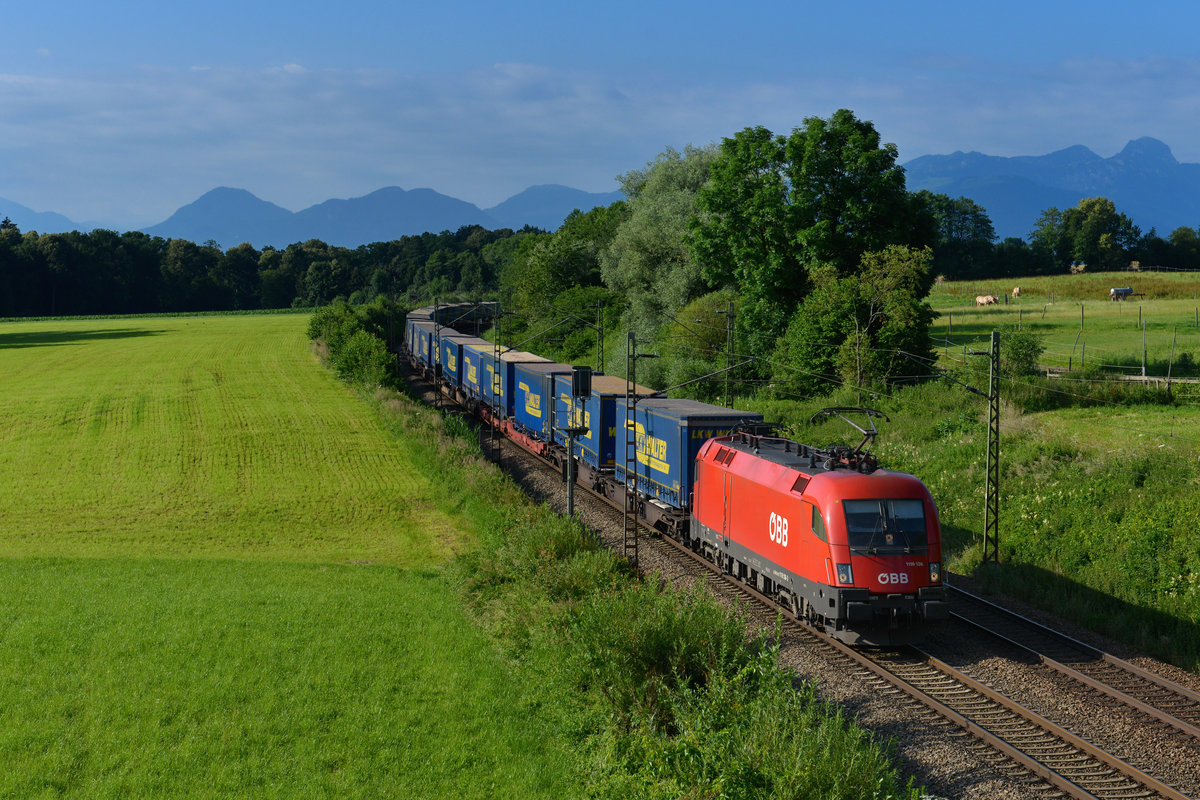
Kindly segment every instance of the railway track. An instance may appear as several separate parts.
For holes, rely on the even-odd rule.
[[[1165,678],[1038,623],[952,585],[952,616],[960,621],[1032,654],[1048,668],[1081,684],[1109,699],[1123,704],[1191,739],[1200,747],[1200,694]]]
[[[1075,798],[1162,798],[1188,800],[1188,795],[985,685],[932,656],[912,647],[893,651],[858,651],[815,629],[750,586],[721,572],[715,565],[673,539],[648,530],[649,536],[680,553],[704,571],[706,583],[715,580],[769,607],[784,618],[792,632],[831,651],[866,676],[894,688],[968,734],[995,753],[1045,782],[1054,794]],[[1180,735],[1191,736],[1198,726],[1161,709],[1175,704],[1183,715],[1200,709],[1200,698],[1182,687],[1172,694],[1165,685],[1171,682],[1133,666],[1123,672],[1157,688],[1160,694],[1153,698],[1126,682],[1120,684],[1147,698],[1139,700],[1134,692],[1116,689],[1100,678],[1088,676],[1076,666],[1127,664],[1045,628],[1040,629],[1044,649],[1069,660],[1059,661],[1039,652],[1042,663],[1059,665],[1086,678],[1082,683],[1094,689],[1097,683],[1119,693],[1118,700],[1163,724],[1170,724]],[[964,608],[970,602],[977,625],[990,604],[963,600]],[[525,454],[549,473],[558,472],[536,455]],[[608,502],[604,497],[579,484],[575,489]],[[1003,637],[1009,642],[1019,638],[1015,634]],[[997,620],[1004,614],[988,611]]]

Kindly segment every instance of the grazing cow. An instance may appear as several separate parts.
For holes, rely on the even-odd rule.
[[[1021,290],[1019,286],[1013,288],[1012,293],[1012,297],[1016,298],[1020,296]]]
[[[993,295],[985,295],[981,296],[976,296],[976,302],[977,306],[984,306],[998,303],[998,298]]]

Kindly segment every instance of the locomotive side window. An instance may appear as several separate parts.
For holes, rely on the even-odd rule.
[[[914,499],[871,499],[867,500],[843,500],[849,547],[876,553],[882,551],[900,551],[909,553],[927,546],[926,528],[923,501]]]
[[[817,507],[815,505],[811,506],[812,512],[811,516],[812,522],[812,530],[815,536],[822,541],[828,542],[828,537],[825,528],[823,518]]]

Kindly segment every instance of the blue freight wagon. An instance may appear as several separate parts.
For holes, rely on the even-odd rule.
[[[418,362],[426,368],[431,370],[435,363],[438,355],[434,346],[437,326],[431,321],[423,320],[413,320],[410,329],[411,334],[409,342],[409,348]]]
[[[700,448],[708,439],[729,434],[741,424],[760,423],[764,420],[760,413],[734,410],[686,399],[646,398],[636,402],[634,422],[636,437],[636,485],[638,490],[675,508],[688,509],[694,476],[694,462]],[[626,483],[625,454],[625,435],[618,429],[615,446],[615,476],[620,483]],[[614,401],[619,429],[627,418],[627,400],[622,396]]]
[[[566,427],[587,427],[588,433],[575,439],[576,456],[594,468],[606,470],[614,467],[618,423],[615,404],[617,397],[626,398],[627,381],[621,377],[593,374],[590,396],[573,399],[571,376],[555,376],[555,416],[554,441],[566,447],[569,439],[564,431]],[[634,389],[639,396],[644,397],[654,393],[651,389],[638,385]]]
[[[518,427],[526,433],[542,441],[552,441],[555,424],[555,378],[565,378],[569,388],[572,371],[572,367],[566,364],[550,362],[518,362],[513,364],[513,380],[515,384],[512,416]]]
[[[442,366],[443,379],[456,389],[462,387],[465,365],[464,350],[466,346],[471,345],[486,347],[491,347],[490,343],[484,340],[455,332],[449,329],[443,329],[440,341],[440,362]]]
[[[499,377],[499,406],[497,410],[501,413],[503,417],[510,418],[515,415],[515,398],[516,392],[515,367],[519,364],[528,364],[533,363],[550,364],[549,359],[524,351],[508,350],[500,354],[500,376],[495,376],[495,364],[493,359],[488,359],[484,364],[484,370],[489,379],[494,381]]]

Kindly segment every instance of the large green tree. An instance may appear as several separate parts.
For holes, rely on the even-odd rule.
[[[825,394],[837,385],[868,386],[921,371],[920,364],[934,358],[928,329],[935,313],[925,300],[933,254],[929,247],[917,249],[896,245],[862,255],[859,272],[839,278],[831,272],[801,305],[775,350],[772,382],[784,392],[804,396]]]
[[[984,277],[991,270],[993,259],[993,245],[996,235],[993,225],[984,208],[965,196],[954,199],[945,194],[923,190],[917,193],[917,198],[930,212],[936,226],[936,238],[933,248],[933,272],[951,279]]]
[[[785,138],[762,127],[748,128],[723,141],[713,166],[711,181],[700,191],[691,235],[695,251],[711,284],[735,287],[744,297],[738,328],[752,351],[768,353],[812,285],[814,273],[827,268],[842,277],[857,271],[863,254],[895,244],[921,247],[933,241],[933,223],[924,205],[906,191],[904,171],[897,163],[897,150],[894,144],[883,144],[873,125],[843,108],[827,120],[812,116]]]
[[[688,242],[688,225],[696,211],[696,195],[709,178],[711,165],[716,155],[716,147],[697,148],[689,146],[682,153],[669,148],[644,167],[619,176],[620,185],[627,198],[628,215],[617,228],[608,247],[601,252],[600,263],[604,285],[629,301],[624,325],[645,340],[653,337],[687,304],[705,292],[705,282]]]
[[[1117,211],[1113,202],[1103,197],[1082,199],[1076,207],[1064,211],[1050,207],[1040,216],[1031,235],[1031,246],[1045,259],[1049,259],[1063,269],[1074,260],[1087,264],[1089,269],[1106,271],[1126,268],[1141,242],[1141,230],[1124,214]]]

